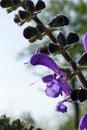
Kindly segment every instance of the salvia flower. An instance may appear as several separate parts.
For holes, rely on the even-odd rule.
[[[70,102],[71,101],[70,96],[66,96],[68,97],[63,100],[59,102],[58,103],[56,107],[56,111],[60,112],[64,112],[62,113],[67,112],[67,108],[64,104],[64,102]]]
[[[80,121],[79,125],[79,129],[77,130],[83,130],[87,129],[87,113],[83,115]]]
[[[55,98],[59,96],[60,94],[61,96],[63,91],[67,96],[67,97],[69,96],[70,98],[71,92],[70,87],[68,83],[67,81],[66,83],[67,74],[65,72],[61,71],[57,65],[51,58],[44,54],[38,53],[40,54],[36,54],[31,57],[30,63],[35,66],[36,65],[40,65],[45,66],[52,70],[54,73],[53,75],[48,75],[42,78],[42,80],[45,84],[46,82],[46,87],[45,91],[47,96]],[[58,112],[58,110],[62,112],[66,112],[67,108],[66,110],[66,106],[65,106],[65,110],[59,109],[57,109]],[[61,107],[65,105],[63,104],[63,103],[67,101],[69,101],[65,99],[62,103],[63,105]]]
[[[83,40],[83,44],[85,52],[87,53],[87,32],[84,36]]]

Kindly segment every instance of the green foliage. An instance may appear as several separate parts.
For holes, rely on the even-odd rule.
[[[35,128],[35,122],[31,116],[30,115],[29,113],[26,117],[26,115],[23,117],[25,121],[21,121],[20,119],[13,120],[11,123],[11,118],[7,117],[6,116],[6,115],[1,116],[0,119],[0,130],[43,130],[40,128]]]
[[[66,123],[64,125],[60,126],[60,129],[58,130],[77,130],[77,128],[75,126],[74,120],[71,116]]]

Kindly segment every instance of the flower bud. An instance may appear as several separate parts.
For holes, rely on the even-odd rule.
[[[79,90],[80,89],[74,89],[71,93],[71,97],[72,101],[77,101],[78,100]]]
[[[49,46],[49,52],[51,53],[55,53],[59,51],[60,49],[61,48],[57,45],[50,43]]]
[[[19,12],[18,13],[21,20],[24,20],[29,17],[29,13],[26,11],[19,10]]]
[[[12,6],[20,4],[20,0],[1,0],[0,5],[2,6],[0,7],[7,8],[8,8]]]
[[[40,128],[36,128],[36,130],[43,130]]]
[[[64,35],[62,35],[64,34],[60,32],[58,36],[57,37],[57,42],[61,47],[62,45],[62,47],[66,45],[66,40]]]
[[[43,53],[48,55],[49,53],[48,46],[43,45],[45,46],[41,46],[37,49],[36,53]]]
[[[38,0],[38,2],[37,2],[35,7],[35,11],[38,11],[43,9],[47,6],[45,4],[42,0]]]
[[[62,26],[67,25],[69,24],[69,20],[66,16],[62,15],[59,15],[55,16],[51,22],[49,24],[50,27],[58,27]]]
[[[0,7],[7,8],[13,6],[13,4],[12,0],[1,0],[0,4],[2,6]]]
[[[33,1],[29,0],[27,0],[25,6],[26,4],[26,10],[30,12],[34,12],[34,5]]]
[[[80,92],[79,93],[78,97],[80,102],[85,102],[83,101],[87,100],[87,90],[83,89],[82,89],[78,91]]]
[[[87,53],[84,53],[78,62],[79,65],[82,66],[87,66]]]
[[[29,39],[37,35],[38,31],[37,33],[37,29],[31,26],[28,26],[28,27],[24,29],[23,34],[26,39]]]
[[[16,14],[14,18],[14,22],[17,23],[17,24],[21,22],[21,21],[18,15]]]
[[[69,45],[75,43],[79,41],[79,37],[76,33],[70,32],[67,37],[66,40],[66,44]]]

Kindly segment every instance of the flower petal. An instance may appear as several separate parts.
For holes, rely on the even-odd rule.
[[[70,86],[68,83],[69,82],[63,81],[65,82],[61,82],[60,85],[62,89],[67,96],[70,96],[71,95],[71,91]]]
[[[49,57],[47,55],[43,54],[39,53],[41,54],[36,54],[31,57],[30,63],[33,65],[41,65],[45,66],[49,68],[59,75],[61,74],[61,72],[59,68],[55,62]],[[65,75],[64,74],[64,76],[65,76]]]
[[[49,87],[48,88],[47,87],[45,91],[47,96],[56,98],[58,96],[56,96],[54,91]]]
[[[56,107],[56,111],[60,112],[64,112],[62,113],[67,112],[67,108],[63,103],[63,102],[59,103],[58,103]]]
[[[53,75],[48,75],[44,77],[43,76],[42,81],[45,83],[51,82],[54,77]]]
[[[59,102],[58,103],[56,107],[56,111],[62,112],[64,112],[62,113],[67,112],[67,108],[64,104],[64,102],[71,102],[70,96],[67,97],[63,100]]]
[[[86,53],[87,51],[87,32],[84,36],[83,41],[84,49]]]
[[[83,115],[83,116],[80,121],[79,126],[79,130],[83,130],[87,128],[87,114]]]
[[[62,95],[62,90],[60,86],[59,85],[58,81],[53,79],[52,81],[47,83],[46,85],[47,87],[45,91],[47,96],[56,98],[57,97],[60,95]]]

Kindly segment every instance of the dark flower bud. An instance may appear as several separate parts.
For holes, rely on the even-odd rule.
[[[49,53],[48,46],[44,45],[45,46],[41,46],[37,49],[36,53],[43,53],[48,55]]]
[[[2,0],[0,3],[1,7],[6,8],[16,5],[20,4],[21,0]]]
[[[53,19],[49,24],[50,27],[58,27],[62,26],[67,25],[69,24],[69,20],[66,16],[62,15],[57,15],[57,16],[53,18]]]
[[[45,4],[42,0],[38,0],[38,2],[37,2],[35,7],[35,11],[38,11],[43,9],[47,6]]]
[[[66,44],[66,40],[64,34],[63,36],[63,32],[62,34],[61,31],[57,37],[57,43],[61,46],[65,46]]]
[[[66,39],[66,43],[67,45],[78,42],[79,41],[79,37],[76,33],[70,32],[67,37]]]
[[[36,130],[43,130],[40,128],[36,128]]]
[[[72,101],[77,101],[78,100],[79,90],[80,89],[74,89],[71,93],[71,97]]]
[[[34,12],[34,5],[33,1],[29,0],[27,0],[25,6],[26,4],[26,10],[30,12]]]
[[[29,17],[29,13],[26,11],[19,10],[18,14],[19,14],[20,19],[24,20]]]
[[[15,15],[14,20],[14,22],[18,24],[18,23],[22,22],[21,21],[18,15]]]
[[[84,53],[78,62],[79,65],[82,66],[87,66],[87,53]]]
[[[61,48],[57,45],[50,43],[49,46],[49,52],[51,53],[55,53],[59,51],[60,49]]]
[[[12,0],[1,0],[0,4],[2,6],[0,7],[7,8],[13,6],[13,4]]]
[[[82,89],[78,91],[80,92],[79,93],[78,97],[80,102],[82,102],[86,100],[87,100],[87,90],[83,89]]]
[[[37,29],[31,26],[28,26],[28,27],[24,29],[23,34],[26,39],[29,39],[37,35],[38,31],[37,33]]]

